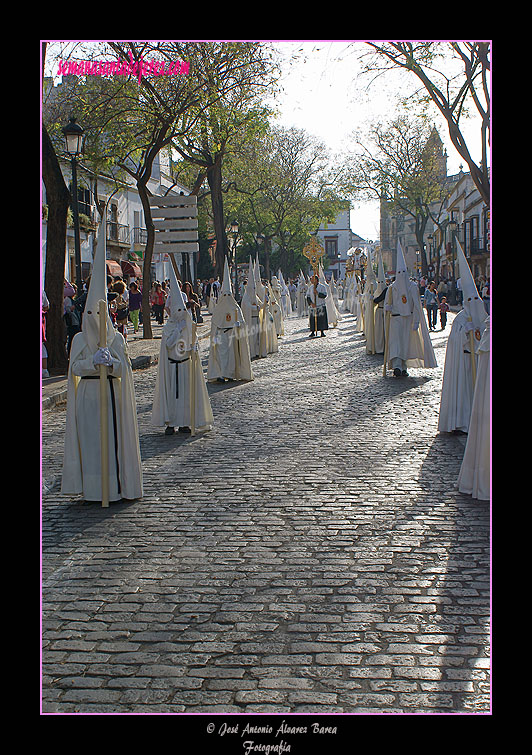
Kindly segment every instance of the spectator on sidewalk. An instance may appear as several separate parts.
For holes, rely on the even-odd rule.
[[[134,333],[137,333],[139,329],[139,321],[142,302],[142,294],[139,290],[136,282],[131,282],[129,289],[129,315],[134,329]]]
[[[183,285],[183,292],[187,299],[186,305],[190,312],[192,316],[194,322],[198,322],[198,320],[200,313],[200,303],[198,297],[193,290],[191,282],[186,281]]]
[[[117,280],[113,286],[113,290],[117,295],[115,302],[115,314],[117,330],[122,334],[125,340],[127,340],[127,325],[129,309],[126,297],[126,288],[125,283],[121,280]]]
[[[440,314],[440,320],[441,330],[445,329],[447,321],[447,313],[449,312],[450,308],[447,302],[447,299],[444,295],[441,299],[439,308]]]
[[[435,330],[436,328],[437,314],[438,304],[439,304],[437,291],[435,289],[435,285],[434,281],[431,281],[425,290],[424,295],[424,306],[427,311],[428,326],[430,331]]]
[[[164,308],[167,296],[160,283],[156,283],[155,288],[152,299],[153,303],[153,309],[156,320],[158,324],[163,325],[164,323]]]

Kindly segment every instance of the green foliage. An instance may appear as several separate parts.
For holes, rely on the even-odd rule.
[[[269,269],[276,270],[279,266],[288,274],[297,274],[300,267],[306,267],[308,262],[300,252],[308,242],[310,234],[316,232],[321,223],[334,221],[338,212],[346,204],[339,196],[329,157],[324,146],[301,129],[284,129],[268,124],[266,128],[258,129],[250,133],[238,152],[233,153],[225,163],[224,179],[227,190],[225,205],[228,219],[238,219],[243,245],[260,249],[259,256],[264,256],[264,242],[256,239],[259,234],[272,246]]]

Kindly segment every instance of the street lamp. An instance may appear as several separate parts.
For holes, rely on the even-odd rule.
[[[457,304],[457,290],[455,274],[455,255],[456,237],[456,233],[458,229],[458,222],[454,219],[449,220],[448,224],[451,234],[451,243],[452,265],[452,282],[453,304]]]
[[[239,296],[238,273],[237,269],[236,256],[236,247],[239,229],[239,225],[237,221],[232,221],[230,229],[233,236],[232,251],[233,272],[234,280],[235,294],[235,298],[238,302]]]
[[[84,129],[76,123],[76,118],[71,116],[68,124],[62,130],[65,137],[65,148],[67,155],[71,158],[72,176],[72,205],[74,220],[75,263],[76,267],[76,283],[78,295],[82,294],[83,286],[81,267],[80,232],[79,219],[77,177],[77,159],[82,153]]]

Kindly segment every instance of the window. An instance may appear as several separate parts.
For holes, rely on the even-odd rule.
[[[90,189],[85,187],[78,187],[78,213],[87,215],[90,219],[92,216],[92,197]],[[72,196],[72,183],[70,183],[69,188]]]
[[[327,257],[337,259],[338,253],[338,241],[337,237],[331,237],[329,238],[325,237],[325,252]]]
[[[86,215],[90,218],[92,213],[92,202],[91,193],[89,189],[83,187],[81,188],[78,187],[78,204],[79,212]]]

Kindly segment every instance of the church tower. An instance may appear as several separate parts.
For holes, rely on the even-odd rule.
[[[425,147],[425,151],[433,163],[433,168],[442,184],[447,178],[447,153],[437,129],[433,126],[431,134]]]

